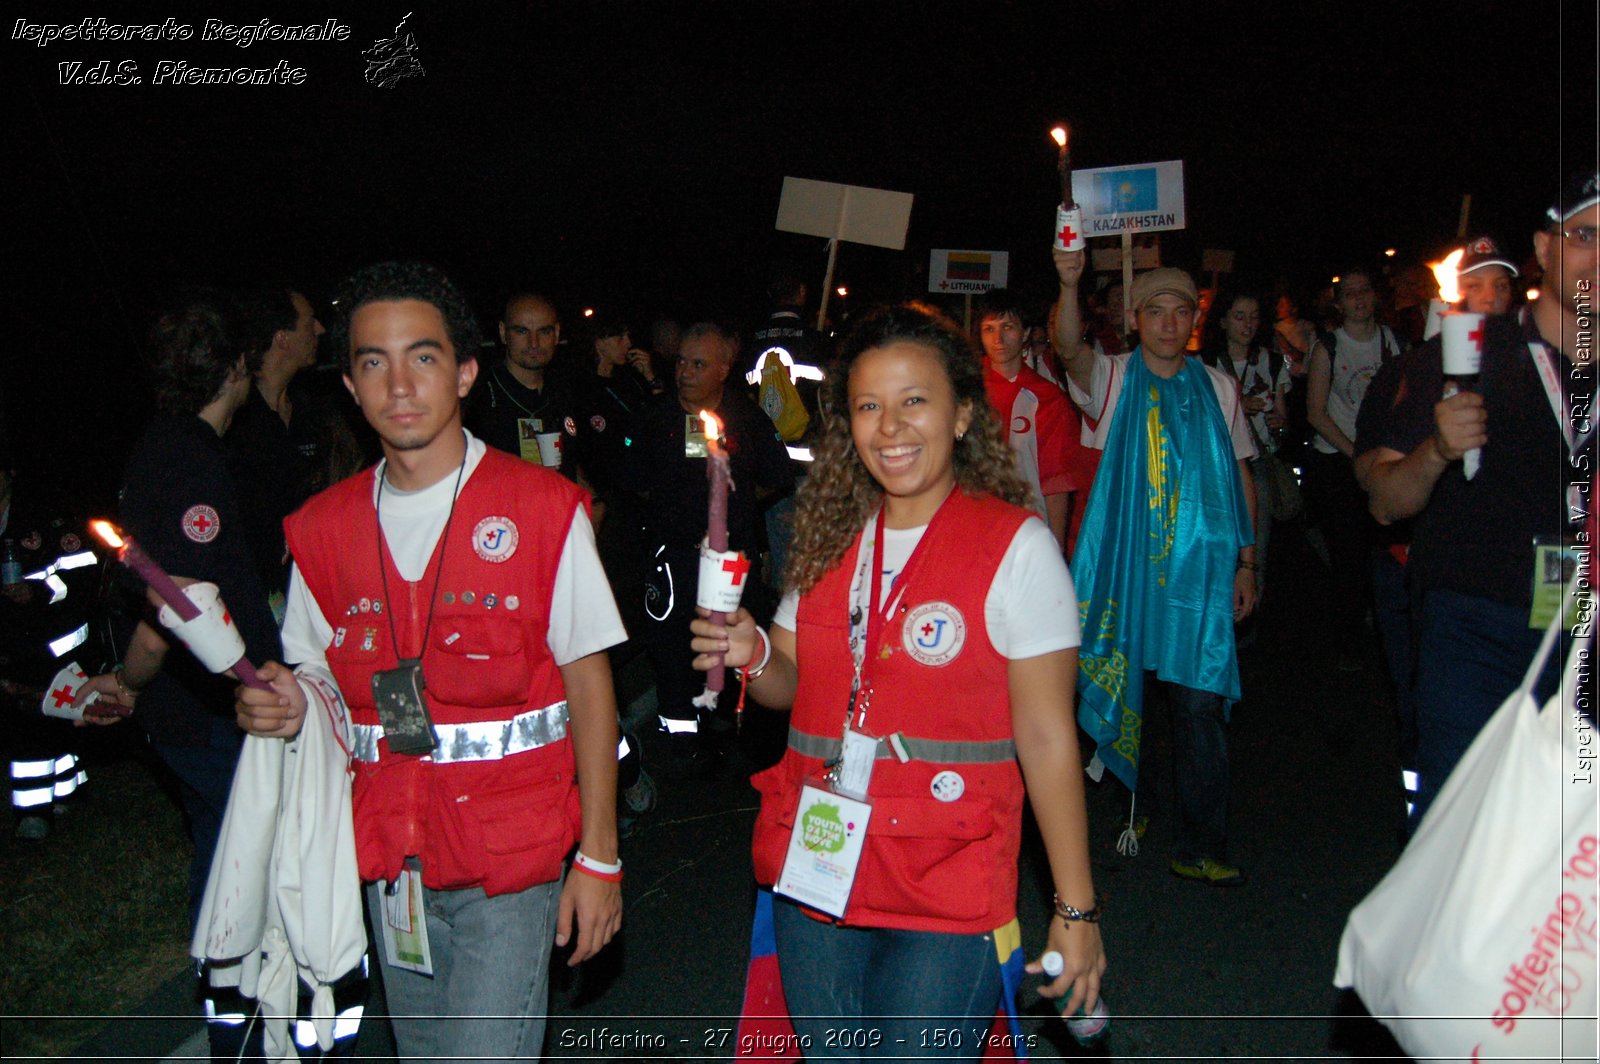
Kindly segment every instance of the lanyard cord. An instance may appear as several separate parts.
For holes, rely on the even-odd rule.
[[[439,550],[440,557],[433,588],[430,594],[427,614],[418,656],[419,663],[425,651],[445,559],[449,533],[468,455],[464,452],[452,492],[451,502]],[[386,475],[386,461],[384,467],[378,471],[379,483],[375,512],[378,525],[377,547],[379,568],[384,597],[390,600],[388,616],[392,644],[397,661],[402,659],[394,619],[395,605],[389,594],[383,554],[385,539],[381,523],[381,503]]]
[[[510,386],[505,380],[499,381],[500,389],[509,401],[530,418],[537,417],[551,404],[543,388],[539,389],[540,401],[537,411],[529,408],[517,399]],[[491,384],[494,380],[497,373],[505,367],[499,365],[491,374]]]
[[[881,506],[873,523],[872,564],[869,582],[869,598],[865,604],[867,625],[861,659],[857,661],[846,717],[847,728],[852,717],[856,717],[858,727],[864,724],[866,712],[870,704],[872,658],[881,655],[881,643],[885,637],[886,613],[892,613],[894,604],[902,600],[909,586],[911,577],[926,554],[924,549],[947,507],[951,496],[961,489],[953,484],[951,489],[929,522],[909,557],[896,576],[893,586],[894,594],[889,602],[880,606],[879,600],[882,595],[883,558],[885,553],[884,514]],[[862,544],[862,553],[866,553],[866,543]]]

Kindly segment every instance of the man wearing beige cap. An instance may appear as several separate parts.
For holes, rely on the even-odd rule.
[[[1134,351],[1108,357],[1081,343],[1077,288],[1085,255],[1058,251],[1054,255],[1061,289],[1054,334],[1069,380],[1069,394],[1085,416],[1084,443],[1104,452],[1072,563],[1084,637],[1080,652],[1079,723],[1098,744],[1092,771],[1103,765],[1135,791],[1139,780],[1143,693],[1147,678],[1162,681],[1170,708],[1177,803],[1172,872],[1185,878],[1220,886],[1242,884],[1243,874],[1227,861],[1228,760],[1226,730],[1229,709],[1241,696],[1233,625],[1255,608],[1254,485],[1247,462],[1256,455],[1233,378],[1184,355],[1199,297],[1189,274],[1165,267],[1136,277],[1127,302],[1128,327],[1139,335]],[[1119,849],[1137,851],[1133,816]]]

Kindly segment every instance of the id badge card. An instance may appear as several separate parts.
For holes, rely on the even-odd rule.
[[[391,751],[398,754],[423,755],[431,753],[437,744],[437,738],[423,694],[425,686],[419,659],[402,659],[396,668],[374,672],[371,681],[372,691],[377,711]]]
[[[781,873],[774,887],[776,892],[837,918],[843,918],[857,871],[871,812],[871,804],[836,793],[819,784],[807,783],[802,788],[788,849]]]
[[[878,739],[848,728],[844,732],[840,761],[831,780],[834,790],[840,794],[856,800],[865,801],[869,792],[869,786],[878,747]]]
[[[544,430],[542,419],[535,417],[525,417],[517,419],[519,458],[537,465],[541,463],[541,458],[538,437]]]
[[[708,454],[707,440],[704,429],[704,424],[697,415],[686,414],[684,438],[685,442],[685,458],[706,458]]]
[[[1573,579],[1581,560],[1577,548],[1563,546],[1560,536],[1540,535],[1534,538],[1533,546],[1534,554],[1532,600],[1529,621],[1529,628],[1543,631],[1551,625],[1560,609],[1566,587]],[[1574,626],[1579,598],[1575,596],[1571,613],[1565,620],[1568,628]]]
[[[383,934],[385,953],[389,965],[432,977],[431,955],[428,940],[420,874],[416,869],[404,868],[394,884],[382,884],[381,894],[383,901]]]

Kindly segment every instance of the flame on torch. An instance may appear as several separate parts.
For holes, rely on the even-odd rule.
[[[1440,262],[1429,264],[1439,288],[1441,302],[1452,304],[1459,302],[1461,298],[1458,282],[1457,265],[1464,255],[1464,249],[1457,249]]]
[[[1059,148],[1066,149],[1068,142],[1068,131],[1065,126],[1057,126],[1050,131],[1051,136],[1057,144]]]
[[[709,411],[702,410],[699,415],[702,421],[706,437],[709,442],[717,442],[720,438],[721,423],[718,418]]]
[[[90,527],[94,534],[108,547],[112,549],[121,549],[124,545],[124,541],[112,523],[102,519],[95,519],[90,522]]]

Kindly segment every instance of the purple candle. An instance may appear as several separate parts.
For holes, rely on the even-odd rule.
[[[702,411],[700,415],[705,429],[708,455],[707,467],[710,484],[707,540],[711,550],[721,552],[728,550],[727,505],[730,477],[728,457],[721,444],[721,421],[709,411]],[[720,660],[707,671],[706,688],[713,692],[721,692],[725,686],[725,667]],[[727,614],[720,611],[713,611],[708,615],[711,622],[718,625],[726,624]]]
[[[124,536],[108,521],[98,519],[90,522],[91,530],[110,548],[117,551],[118,560],[131,569],[145,581],[156,595],[186,622],[191,621],[200,616],[200,611],[169,575],[128,536]],[[244,685],[270,691],[270,686],[260,679],[251,663],[244,656],[231,667],[234,673]]]

